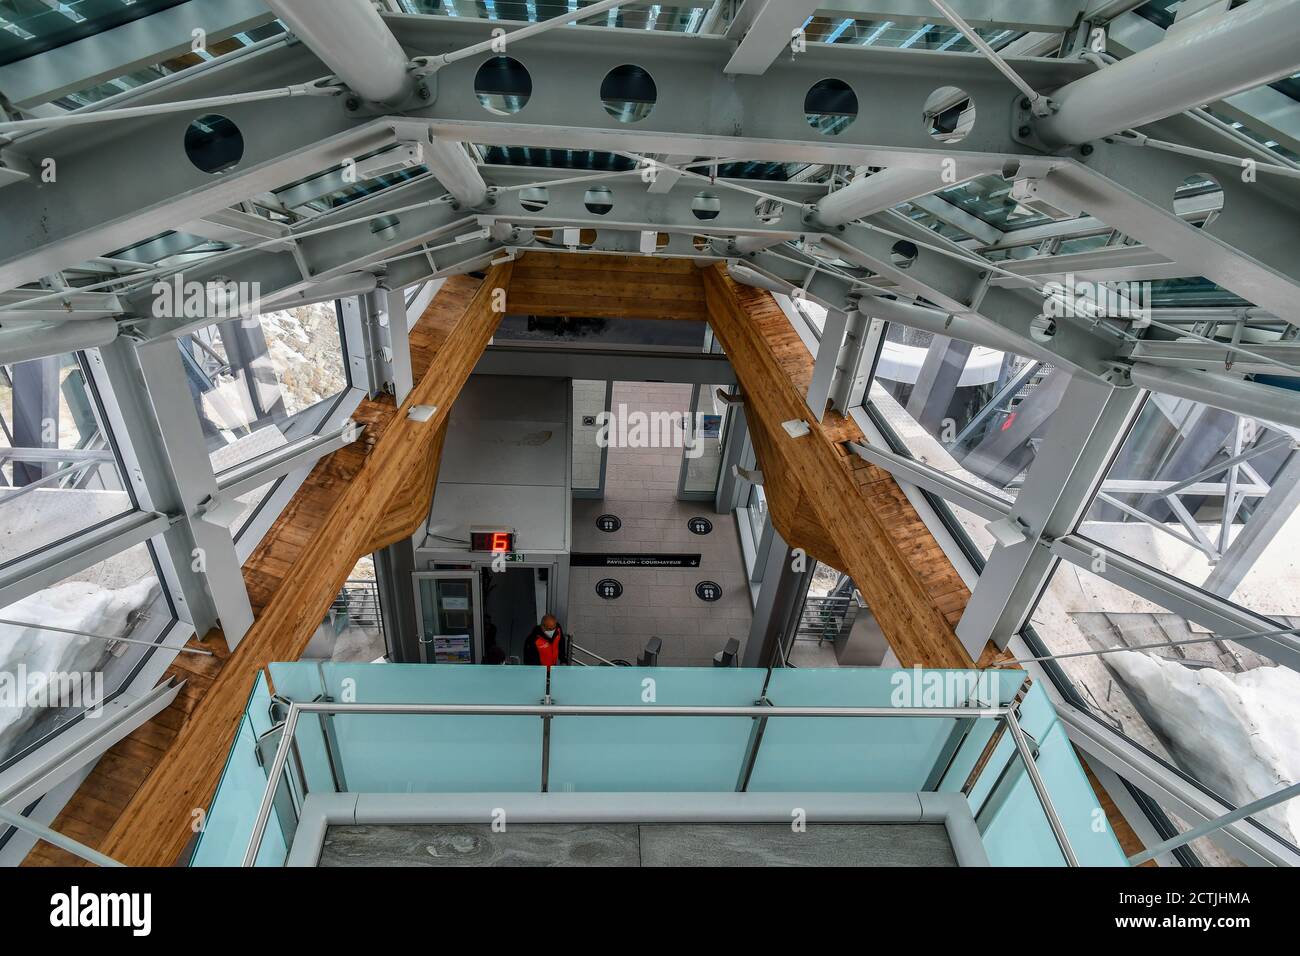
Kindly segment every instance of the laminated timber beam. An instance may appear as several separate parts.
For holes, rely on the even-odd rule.
[[[118,792],[121,805],[101,839],[82,829],[83,840],[128,865],[173,865],[192,836],[193,809],[208,806],[214,794],[255,675],[271,661],[298,660],[359,557],[384,536],[405,529],[409,515],[429,510],[437,469],[436,458],[450,407],[485,349],[500,320],[498,289],[507,289],[512,263],[494,267],[483,280],[457,276],[446,282],[410,334],[414,388],[400,408],[389,395],[361,403],[353,418],[367,427],[361,439],[320,461],[244,566],[244,578],[255,614],[254,624],[200,696],[187,698],[188,715],[170,741],[154,741],[154,766],[132,768],[134,792]],[[94,776],[68,806],[108,804],[107,793],[94,790]],[[420,423],[406,414],[415,405],[436,405],[434,418]],[[147,724],[125,742],[151,728]]]
[[[659,319],[706,322],[708,315],[700,270],[688,259],[555,252],[526,252],[515,264],[508,293],[510,312],[529,315]]]
[[[813,367],[812,357],[769,292],[737,284],[720,265],[702,270],[713,330],[729,356],[746,397],[746,412],[774,518],[790,544],[816,556],[819,551],[850,577],[861,592],[902,666],[969,668],[974,662],[953,631],[970,593],[891,475],[846,452],[843,441],[864,441],[855,424],[831,411],[821,423],[810,419],[804,398]],[[806,422],[810,433],[793,438],[781,425],[792,420]]]

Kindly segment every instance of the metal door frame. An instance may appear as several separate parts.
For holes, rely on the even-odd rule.
[[[472,566],[470,570],[446,571],[416,571],[411,574],[415,604],[416,624],[416,633],[422,663],[437,663],[428,658],[431,641],[426,640],[420,582],[424,580],[462,580],[468,578],[471,584],[471,595],[473,619],[472,646],[472,663],[482,662],[483,647],[482,600],[478,568]]]

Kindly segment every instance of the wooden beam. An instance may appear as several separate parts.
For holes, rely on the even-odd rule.
[[[773,515],[783,514],[793,536],[804,538],[806,549],[829,543],[841,563],[831,565],[848,574],[862,593],[902,666],[970,668],[974,663],[952,629],[970,595],[953,567],[892,477],[848,452],[840,442],[865,440],[852,422],[830,412],[822,424],[813,419],[804,399],[814,360],[769,292],[737,284],[719,265],[702,270],[712,327],[732,363],[745,395],[748,416]],[[806,421],[812,433],[792,439],[781,423],[794,420]],[[807,514],[804,528],[795,527],[792,515]],[[828,541],[817,542],[819,531]]]
[[[708,318],[701,273],[691,260],[633,256],[547,252],[527,252],[516,262],[509,293],[510,312],[529,315],[610,318],[639,318],[705,322]]]
[[[359,553],[357,559],[410,537],[421,527],[428,517],[440,468],[441,456],[448,428],[449,417],[428,440],[429,447],[417,456],[417,462],[390,501],[387,511],[376,526],[374,532]]]
[[[193,698],[191,711],[155,759],[152,768],[137,768],[135,791],[117,790],[122,798],[105,836],[88,843],[127,865],[167,866],[177,861],[191,837],[192,811],[210,805],[256,674],[272,661],[298,660],[359,557],[371,542],[390,514],[409,515],[430,474],[430,460],[451,406],[500,322],[501,290],[508,289],[512,264],[497,266],[481,281],[466,277],[449,278],[410,334],[414,388],[400,409],[389,396],[362,403],[353,418],[367,425],[364,439],[321,460],[245,565],[244,574],[256,616],[254,624],[203,693]],[[416,422],[405,414],[412,405],[435,405],[438,411],[430,421]],[[102,801],[104,789],[89,788],[86,799]]]

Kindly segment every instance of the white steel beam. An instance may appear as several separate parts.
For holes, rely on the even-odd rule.
[[[762,75],[785,48],[789,48],[792,37],[814,13],[818,8],[818,0],[748,0],[746,7],[755,7],[755,13],[736,50],[724,68],[724,74]]]
[[[976,655],[991,639],[1000,649],[1023,628],[1055,564],[1055,557],[1039,544],[1072,532],[1088,507],[1141,402],[1140,388],[1113,388],[1094,380],[1072,376],[1042,445],[1019,492],[1010,516],[1025,532],[1019,544],[1000,545],[993,550],[955,631],[965,647]]]
[[[396,103],[413,89],[414,82],[408,71],[408,58],[370,0],[266,0],[267,4],[309,48],[313,50],[343,82],[365,100],[377,103]]]
[[[1055,145],[1081,144],[1127,129],[1138,127],[1275,80],[1300,70],[1300,0],[1255,0],[1223,15],[1200,19],[1155,45],[1050,93],[1055,110],[1033,124],[1043,141]]]

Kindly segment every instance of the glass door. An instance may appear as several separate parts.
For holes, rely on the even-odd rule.
[[[421,658],[424,663],[476,663],[482,660],[481,600],[478,577],[474,571],[418,572],[413,575]]]

